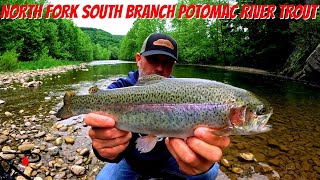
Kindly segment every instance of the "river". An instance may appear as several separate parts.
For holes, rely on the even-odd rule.
[[[232,179],[243,176],[248,176],[253,170],[257,173],[263,174],[272,179],[274,172],[262,169],[258,162],[270,165],[280,175],[281,179],[320,179],[320,89],[303,83],[264,75],[230,71],[208,67],[177,65],[173,73],[174,77],[195,78],[200,78],[214,80],[218,81],[248,90],[259,96],[269,101],[275,111],[269,122],[273,127],[272,131],[263,134],[244,136],[231,136],[232,143],[228,148],[224,149],[224,154],[223,158],[229,161],[231,167],[220,166],[220,169],[224,172]],[[52,110],[56,110],[57,104],[61,102],[61,98],[66,90],[72,90],[80,94],[86,94],[89,87],[96,85],[100,88],[106,88],[107,85],[119,77],[126,77],[128,72],[136,70],[136,64],[120,61],[97,61],[92,63],[86,70],[75,70],[57,75],[47,76],[40,80],[44,83],[38,88],[23,88],[19,87],[0,91],[0,99],[6,101],[5,105],[0,105],[0,123],[12,122],[12,117],[5,116],[3,112],[8,111],[14,114],[19,114],[19,110],[24,110],[24,115],[33,115],[41,113],[45,116]],[[257,161],[243,161],[238,157],[239,153],[253,153]],[[231,169],[237,166],[243,170],[241,175],[233,173]],[[23,123],[24,118],[16,118],[14,123]],[[54,122],[47,121],[38,123],[52,125]]]

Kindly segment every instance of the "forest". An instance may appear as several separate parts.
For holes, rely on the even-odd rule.
[[[77,27],[71,20],[63,19],[41,19],[35,20],[21,19],[0,21],[0,66],[0,71],[13,68],[16,62],[31,61],[39,61],[48,59],[74,61],[88,61],[102,59],[111,59],[134,60],[135,53],[140,52],[141,46],[144,40],[150,33],[157,32],[167,33],[176,39],[179,46],[179,60],[185,64],[208,64],[226,66],[241,66],[262,69],[290,76],[299,71],[304,67],[306,60],[320,43],[320,13],[317,11],[317,18],[308,20],[280,19],[280,11],[275,12],[276,19],[242,19],[238,17],[234,19],[203,19],[199,18],[187,19],[186,17],[169,19],[136,19],[129,32],[124,36],[116,36],[98,29]],[[278,0],[247,0],[237,1],[207,0],[178,0],[177,7],[178,11],[181,5],[196,4],[220,4],[237,3],[240,8],[246,4],[275,4],[279,10],[280,4],[319,4],[320,0],[309,0],[305,1],[293,0],[288,1]],[[35,0],[28,0],[27,3],[40,3]],[[0,1],[1,5],[9,2],[9,0]],[[17,4],[27,1],[16,0]]]

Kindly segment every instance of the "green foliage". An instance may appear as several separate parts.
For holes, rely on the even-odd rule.
[[[132,60],[136,57],[135,56],[136,53],[141,51],[141,47],[145,39],[152,33],[156,32],[160,32],[165,33],[165,28],[166,22],[165,20],[157,19],[138,19],[134,22],[133,26],[127,34],[122,40],[120,43],[119,54],[119,58],[121,59],[128,60]]]
[[[99,29],[91,28],[87,28],[81,27],[81,30],[86,34],[87,34],[92,42],[93,50],[93,59],[96,60],[116,59],[118,59],[118,50],[120,42],[123,37],[122,35],[112,35],[109,33]]]
[[[15,70],[18,66],[18,55],[15,50],[9,50],[5,52],[0,56],[0,71],[10,71]]]

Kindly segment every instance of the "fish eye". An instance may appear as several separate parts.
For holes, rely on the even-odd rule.
[[[258,110],[257,115],[262,115],[267,113],[267,111],[266,107],[263,106]]]

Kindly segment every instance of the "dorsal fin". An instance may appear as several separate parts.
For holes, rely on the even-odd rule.
[[[75,92],[71,91],[66,91],[64,98],[64,104],[69,104],[71,101],[72,97],[74,97],[76,95]]]
[[[164,77],[159,75],[153,74],[155,75],[146,75],[141,77],[140,76],[136,85],[139,86],[147,85],[156,83],[166,78],[167,77]]]
[[[89,94],[93,94],[98,92],[99,91],[101,90],[97,87],[97,85],[92,86],[94,87],[90,87],[88,91],[89,91]]]

